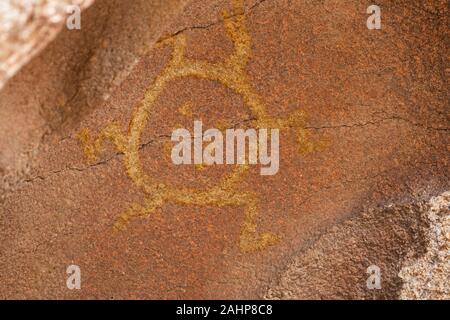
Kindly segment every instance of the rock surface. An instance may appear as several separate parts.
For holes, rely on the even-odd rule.
[[[99,0],[81,15],[81,30],[70,30],[63,28],[56,39],[45,50],[22,69],[0,92],[0,152],[0,171],[2,175],[0,182],[0,188],[11,190],[30,173],[34,156],[47,145],[44,140],[48,138],[64,136],[67,129],[107,99],[113,89],[124,80],[141,56],[145,54],[159,38],[167,25],[183,7],[188,0],[157,1],[137,0],[130,2],[118,0]],[[39,41],[34,37],[33,42]]]
[[[431,300],[441,299],[450,300],[450,216],[449,212],[450,208],[450,192],[447,192],[440,196],[432,198],[429,204],[426,218],[429,222],[429,227],[425,236],[427,240],[427,249],[425,254],[419,258],[405,265],[400,271],[399,276],[404,282],[400,297],[403,299],[433,299]]]
[[[81,10],[86,8],[92,4],[94,0],[5,0],[0,3],[0,90],[8,79],[15,75],[20,68],[27,63],[47,45],[58,33],[66,22],[66,18],[72,13],[69,6],[77,6]]]
[[[199,298],[385,298],[414,297],[408,294],[411,273],[402,269],[427,256],[429,244],[427,202],[448,189],[448,58],[444,55],[448,33],[448,8],[444,1],[432,1],[422,6],[406,1],[379,1],[383,14],[383,30],[367,30],[367,2],[262,0],[226,0],[202,1],[174,1],[165,24],[148,26],[131,17],[128,25],[149,36],[147,53],[133,41],[118,41],[117,33],[125,38],[135,33],[106,25],[104,33],[88,35],[89,26],[77,35],[89,44],[80,55],[73,55],[64,78],[52,69],[38,77],[32,71],[41,69],[46,58],[59,63],[65,37],[72,37],[66,32],[9,83],[0,94],[14,104],[9,120],[22,112],[24,120],[18,126],[38,129],[14,142],[0,140],[1,149],[22,154],[24,145],[34,140],[33,155],[24,159],[29,168],[25,174],[15,174],[0,208],[1,298]],[[172,130],[179,126],[191,129],[195,119],[201,119],[207,128],[277,126],[281,129],[280,170],[276,176],[260,176],[258,167],[234,170],[228,166],[199,167],[173,165],[167,152]],[[65,269],[72,263],[82,267],[82,290],[67,290]],[[114,15],[106,10],[107,2],[97,1],[84,16],[87,25]],[[382,289],[373,291],[366,288],[366,270],[372,264],[382,268]],[[23,87],[13,82],[20,78],[29,79],[29,101],[22,101]],[[51,90],[43,95],[31,83],[37,78]],[[2,163],[17,166],[17,157],[2,154]],[[0,127],[5,133],[15,129],[2,120]],[[97,44],[109,38],[105,50]],[[63,92],[59,104],[54,93]],[[118,12],[129,10],[119,4]],[[123,53],[131,46],[133,54]],[[433,297],[448,297],[445,292]],[[130,68],[139,55],[139,63]],[[0,112],[8,108],[2,102]]]
[[[333,227],[323,235],[295,259],[282,274],[276,285],[268,290],[267,299],[317,299],[333,297],[344,299],[449,299],[450,269],[448,228],[449,210],[449,192],[433,199],[429,202],[418,205],[389,206],[385,208],[371,210]],[[367,290],[367,280],[370,276],[366,269],[371,266],[377,266],[381,271],[381,288],[376,290]]]

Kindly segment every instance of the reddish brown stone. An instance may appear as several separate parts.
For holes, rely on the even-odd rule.
[[[262,100],[271,116],[283,118],[299,108],[307,114],[305,128],[311,142],[327,141],[326,147],[311,153],[300,153],[294,128],[281,130],[281,167],[277,176],[259,176],[259,168],[253,166],[239,185],[238,192],[253,191],[259,202],[257,221],[258,232],[272,232],[281,238],[277,244],[252,253],[240,250],[240,235],[245,209],[237,206],[194,206],[165,203],[149,216],[132,219],[126,230],[114,234],[113,226],[119,216],[134,203],[142,204],[146,195],[131,180],[124,167],[124,155],[108,142],[96,163],[88,164],[78,137],[81,129],[86,127],[94,135],[113,121],[126,133],[135,108],[155,79],[168,64],[172,47],[161,42],[145,55],[107,102],[84,111],[44,139],[45,148],[36,158],[31,176],[6,198],[1,208],[1,298],[190,298],[263,298],[269,286],[275,286],[288,264],[312,247],[318,266],[325,265],[339,270],[339,283],[363,281],[358,287],[339,287],[334,290],[322,285],[329,275],[316,273],[307,279],[304,296],[318,298],[372,298],[364,289],[367,265],[379,263],[387,277],[382,290],[375,298],[396,298],[400,289],[398,272],[410,246],[417,256],[423,254],[424,239],[418,231],[425,227],[414,204],[448,190],[448,99],[445,64],[446,5],[437,1],[428,7],[418,7],[404,0],[395,4],[382,0],[383,30],[366,29],[366,3],[331,1],[320,3],[308,1],[265,0],[245,2],[245,20],[251,40],[252,53],[245,69],[254,91]],[[191,129],[194,119],[202,119],[207,127],[215,127],[219,123],[254,125],[255,117],[244,104],[241,96],[218,82],[190,77],[172,81],[157,100],[141,137],[140,157],[146,173],[171,186],[201,187],[216,185],[231,168],[224,166],[212,168],[174,167],[165,153],[164,143],[174,127],[182,125]],[[193,0],[164,34],[163,39],[183,34],[187,40],[186,57],[216,63],[233,53],[233,43],[227,36],[221,16],[222,9],[231,8],[229,1],[199,1]],[[363,236],[349,237],[357,243],[335,247],[345,251],[344,265],[333,264],[335,251],[316,242],[321,235],[330,234],[330,228],[343,229],[341,244],[346,244],[345,233],[356,230],[362,235],[367,234],[382,252],[370,256]],[[70,264],[80,265],[82,272],[82,290],[67,290],[65,269]],[[399,206],[394,217],[395,230],[389,230],[389,210],[385,208],[392,203]],[[185,101],[193,104],[193,118],[181,115],[178,110]],[[393,260],[391,243],[399,249]],[[367,221],[375,221],[380,234]]]

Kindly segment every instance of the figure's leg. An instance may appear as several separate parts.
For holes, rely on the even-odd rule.
[[[135,203],[131,205],[129,209],[122,214],[116,221],[112,229],[117,232],[122,231],[126,228],[131,219],[139,217],[144,217],[154,213],[157,208],[161,207],[164,201],[161,197],[150,197],[145,200],[144,206]]]
[[[258,200],[255,194],[247,193],[246,196],[246,203],[245,214],[243,222],[241,226],[240,237],[240,247],[242,251],[247,252],[255,251],[264,249],[272,245],[276,244],[279,240],[278,236],[272,233],[263,233],[259,234],[257,230],[257,223],[256,221],[259,210],[258,205]]]

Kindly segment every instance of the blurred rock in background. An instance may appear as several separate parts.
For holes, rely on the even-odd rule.
[[[7,80],[11,77],[25,64],[33,57],[37,54],[54,38],[64,25],[69,13],[67,9],[72,5],[79,6],[81,10],[86,8],[93,3],[94,0],[2,0],[0,3],[0,89],[3,87]]]

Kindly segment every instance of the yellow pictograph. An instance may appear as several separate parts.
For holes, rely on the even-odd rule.
[[[220,82],[240,95],[244,103],[251,111],[255,119],[254,124],[256,128],[276,128],[281,129],[294,128],[297,133],[299,148],[302,154],[315,151],[322,147],[322,143],[313,143],[309,141],[308,132],[305,128],[305,115],[303,111],[295,111],[286,118],[274,118],[269,115],[261,98],[253,89],[245,70],[251,55],[251,39],[246,27],[243,0],[232,0],[233,12],[224,11],[223,16],[225,28],[234,45],[234,51],[225,61],[214,63],[185,58],[186,38],[182,33],[162,41],[161,45],[171,45],[173,48],[171,60],[165,68],[156,78],[134,110],[127,133],[123,133],[120,127],[113,123],[104,128],[94,140],[87,129],[82,129],[78,136],[84,148],[84,153],[89,162],[95,162],[106,139],[112,141],[118,150],[124,154],[124,164],[128,175],[135,185],[143,191],[146,196],[143,204],[134,204],[118,218],[114,225],[114,231],[124,230],[131,219],[150,215],[165,203],[170,202],[182,205],[203,206],[234,206],[243,207],[245,211],[240,233],[239,243],[242,251],[247,252],[263,249],[276,243],[279,239],[277,235],[267,232],[258,233],[257,222],[259,199],[254,192],[238,190],[239,185],[248,169],[248,165],[238,165],[218,185],[203,189],[175,188],[155,180],[143,171],[139,155],[140,140],[149,116],[157,99],[171,81],[181,78],[194,77]],[[179,112],[190,113],[189,108],[182,106]]]

